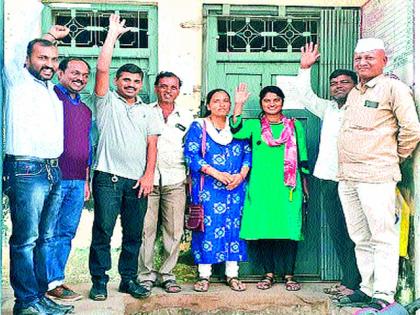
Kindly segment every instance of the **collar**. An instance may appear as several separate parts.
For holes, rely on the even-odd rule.
[[[377,76],[365,83],[363,87],[360,82],[356,85],[356,89],[359,90],[366,90],[366,88],[372,88],[381,80],[386,76],[383,74],[381,74]]]
[[[44,86],[44,87],[49,88],[51,83],[48,82],[50,81],[44,81],[37,78],[31,73],[30,73],[29,69],[25,67],[26,71],[27,69],[26,74],[31,78],[32,78],[33,81]]]
[[[113,91],[112,93],[114,93],[116,97],[120,99],[122,101],[128,106],[132,106],[139,105],[143,104],[143,103],[140,97],[138,96],[136,96],[135,102],[132,104],[128,104],[127,100],[121,96],[119,95],[117,91]]]
[[[168,116],[173,116],[171,115],[175,114],[179,117],[180,117],[180,113],[179,108],[176,102],[174,104],[174,108],[170,115]],[[161,113],[161,111],[162,111],[160,106],[159,106],[158,102],[153,102],[155,103],[151,103],[151,106],[156,109],[159,109]]]
[[[68,89],[61,84],[59,83],[57,84],[56,85],[57,89],[59,89],[70,101],[73,105],[77,105],[80,104],[81,99],[80,94],[76,94],[76,97],[74,98],[73,99]]]

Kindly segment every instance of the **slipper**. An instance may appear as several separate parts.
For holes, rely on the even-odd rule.
[[[274,282],[275,282],[273,277],[266,274],[256,285],[257,289],[264,290],[270,289],[273,286]]]
[[[332,295],[336,295],[342,292],[342,290],[346,289],[346,287],[340,284],[335,284],[330,287],[322,289],[324,290],[322,291],[326,294]]]
[[[359,290],[355,290],[353,294],[345,296],[337,300],[336,301],[337,305],[343,307],[360,307],[367,306],[371,301],[372,300],[370,296]]]
[[[287,276],[289,277],[285,277],[286,282],[285,283],[285,287],[287,291],[299,291],[301,289],[301,285],[298,282],[294,281],[292,276]]]
[[[244,291],[246,290],[246,286],[236,277],[228,277],[227,280],[227,285],[234,291]]]
[[[197,292],[207,292],[209,288],[209,279],[205,278],[199,278],[194,285],[193,289]]]
[[[182,289],[181,288],[176,282],[174,279],[170,279],[161,283],[161,287],[166,291],[164,292],[171,293],[177,293],[181,292]]]

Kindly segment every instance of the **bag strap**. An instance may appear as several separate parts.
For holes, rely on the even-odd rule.
[[[204,118],[203,120],[202,132],[201,149],[201,153],[203,158],[205,157],[206,149],[206,137],[207,133],[206,132],[206,123]],[[192,198],[192,187],[191,170],[190,173],[188,177],[188,184],[190,196],[191,200]],[[204,175],[205,174],[201,173],[200,180],[200,188],[199,195],[203,189],[204,183]]]
[[[201,147],[201,151],[203,159],[205,158],[206,148],[206,134],[207,136],[206,127],[206,120],[204,119],[203,118],[202,136]],[[204,183],[204,175],[201,171],[200,182],[200,194],[203,189]]]

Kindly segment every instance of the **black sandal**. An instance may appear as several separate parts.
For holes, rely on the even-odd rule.
[[[264,290],[270,289],[273,286],[274,282],[274,277],[267,274],[265,274],[263,278],[256,284],[257,289]]]

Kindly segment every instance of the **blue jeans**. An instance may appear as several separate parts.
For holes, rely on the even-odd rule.
[[[142,236],[144,218],[147,208],[147,198],[137,198],[138,189],[132,189],[136,182],[135,180],[114,176],[106,172],[95,171],[93,179],[94,219],[92,230],[92,240],[89,257],[89,269],[93,283],[107,283],[110,277],[105,273],[111,269],[111,260],[110,245],[112,236],[118,215],[120,215],[122,230],[122,241],[121,252],[119,257],[118,268],[122,281],[136,280],[138,271],[138,259]]]
[[[27,157],[14,158],[7,155],[4,164],[4,183],[3,187],[5,194],[9,197],[12,226],[12,233],[10,239],[10,281],[15,295],[17,308],[22,308],[38,301],[45,293],[48,286],[46,265],[47,267],[54,258],[47,254],[51,251],[54,231],[57,220],[61,190],[61,173],[57,162],[53,161]]]
[[[71,248],[71,242],[75,235],[79,224],[84,202],[84,194],[85,180],[62,180],[61,185],[61,199],[57,223],[54,235],[54,247],[50,255],[55,258],[51,265],[48,266],[48,282],[58,281],[63,282],[65,277],[64,273],[70,252]]]

